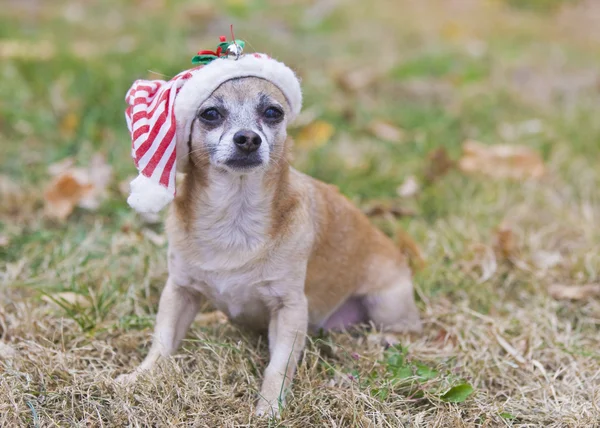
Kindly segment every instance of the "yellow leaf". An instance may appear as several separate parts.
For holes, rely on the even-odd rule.
[[[68,112],[62,119],[60,125],[60,129],[63,135],[69,137],[73,136],[79,124],[79,115],[74,112]]]
[[[335,131],[334,127],[330,123],[323,121],[315,121],[302,129],[295,141],[297,146],[307,149],[314,149],[322,146],[330,140]]]

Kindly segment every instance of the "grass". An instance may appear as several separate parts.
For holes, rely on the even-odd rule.
[[[0,46],[15,40],[25,45],[17,56],[0,49],[0,235],[6,242],[0,246],[0,426],[449,426],[596,426],[599,419],[600,303],[596,300],[554,301],[546,290],[552,284],[574,285],[600,282],[600,203],[598,70],[600,31],[590,18],[600,13],[595,1],[428,1],[336,2],[297,0],[283,2],[231,0],[219,2],[149,0],[126,2],[108,1],[80,2],[8,2],[0,18]],[[194,51],[212,47],[231,22],[250,50],[264,51],[296,68],[304,80],[305,108],[337,127],[332,140],[321,147],[295,149],[295,166],[337,186],[360,206],[378,200],[397,201],[396,189],[408,176],[415,175],[423,187],[416,197],[399,201],[416,215],[396,220],[418,241],[429,263],[415,278],[419,305],[427,328],[420,337],[402,337],[400,346],[384,350],[376,333],[361,331],[310,338],[281,422],[257,421],[251,412],[268,356],[265,340],[225,324],[194,324],[183,348],[152,377],[144,377],[132,392],[116,388],[111,379],[136,367],[147,351],[159,295],[166,276],[166,245],[160,240],[162,225],[148,225],[128,208],[117,184],[134,173],[123,115],[125,93],[133,79],[149,75],[149,70],[170,76],[187,67]],[[466,138],[490,144],[505,142],[527,145],[542,153],[549,173],[539,182],[499,181],[464,175],[455,169],[426,185],[428,154],[442,146],[456,160]],[[115,171],[108,197],[96,212],[78,209],[64,222],[51,221],[43,216],[43,189],[49,178],[46,165],[72,155],[82,166],[98,151],[104,153]],[[366,129],[372,120],[387,120],[404,131],[403,143],[391,143],[374,138]],[[343,89],[338,80],[357,68],[379,73],[368,88],[355,92]],[[495,244],[500,224],[508,225],[516,247],[505,257]],[[55,297],[66,290],[82,296],[75,304]],[[540,125],[530,133],[523,124],[533,120]],[[389,222],[373,219],[388,232]]]

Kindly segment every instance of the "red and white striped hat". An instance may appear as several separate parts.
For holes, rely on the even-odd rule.
[[[223,83],[234,78],[249,77],[258,77],[270,81],[280,89],[289,103],[292,121],[299,113],[303,102],[299,80],[290,68],[264,54],[240,54],[241,47],[234,42],[229,50],[217,50],[213,59],[204,60],[205,64],[182,72],[169,81],[157,80],[136,80],[126,95],[126,101],[129,106],[126,110],[126,120],[132,139],[132,156],[140,174],[130,183],[131,191],[127,201],[138,212],[158,212],[174,199],[175,193],[175,171],[186,171],[188,149],[185,136],[197,112],[199,106]],[[198,54],[209,52],[204,50]]]

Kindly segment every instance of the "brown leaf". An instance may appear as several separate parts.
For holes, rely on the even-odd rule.
[[[501,224],[495,231],[495,237],[494,248],[501,257],[505,259],[510,259],[510,257],[516,254],[518,250],[517,245],[516,238],[513,231],[509,226],[505,224]]]
[[[455,167],[455,163],[449,156],[445,148],[444,147],[440,147],[429,153],[424,175],[426,180],[431,183],[442,177]]]
[[[63,221],[68,217],[81,199],[92,192],[93,186],[83,178],[70,171],[61,174],[54,179],[47,188],[44,194],[45,204],[44,211],[48,217]]]
[[[406,198],[414,196],[418,194],[420,190],[420,186],[415,176],[410,175],[406,178],[402,185],[401,185],[396,189],[396,193],[401,197]]]
[[[68,158],[49,167],[51,173],[58,172],[54,179],[47,187],[44,194],[45,206],[44,210],[48,217],[63,221],[70,215],[76,206],[91,210],[98,209],[102,199],[106,197],[106,190],[112,175],[112,169],[105,161],[103,155],[97,154],[92,157],[88,168],[80,168],[72,167],[72,160]]]
[[[560,300],[581,300],[600,295],[600,284],[591,284],[579,286],[573,286],[558,284],[549,286],[548,290],[549,294],[555,299]]]
[[[307,149],[314,149],[322,146],[329,141],[335,132],[335,128],[330,123],[323,121],[315,121],[302,129],[295,140],[296,146]]]
[[[532,178],[537,179],[544,175],[545,171],[545,167],[542,158],[536,151],[524,146],[500,144],[496,145],[488,146],[475,141],[466,141],[463,145],[463,154],[459,162],[459,169],[463,172],[470,174],[481,174],[493,178],[505,178],[521,180]]]
[[[404,133],[401,129],[390,123],[385,121],[378,120],[374,120],[368,125],[368,129],[371,134],[378,138],[382,140],[387,141],[394,143],[399,143],[403,141]]]

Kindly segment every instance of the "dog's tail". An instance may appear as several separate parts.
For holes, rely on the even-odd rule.
[[[421,270],[426,266],[426,262],[422,253],[422,252],[417,244],[408,233],[399,227],[396,232],[396,242],[399,249],[407,258],[413,274]]]

